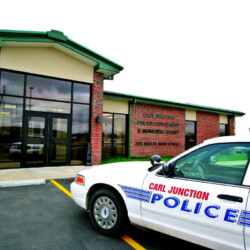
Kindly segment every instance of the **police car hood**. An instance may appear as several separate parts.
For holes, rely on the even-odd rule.
[[[150,162],[142,162],[137,161],[133,162],[127,162],[107,164],[91,167],[78,173],[85,177],[85,181],[86,185],[92,185],[96,183],[103,183],[113,185],[121,184],[122,185],[131,185],[135,187],[140,187],[144,179],[148,173],[148,168],[151,167]]]

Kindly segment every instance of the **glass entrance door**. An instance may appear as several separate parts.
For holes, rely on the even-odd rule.
[[[50,133],[49,154],[49,165],[65,165],[68,161],[68,157],[69,153],[68,148],[69,143],[68,142],[68,135],[69,119],[65,117],[64,118],[59,116],[58,117],[52,116],[49,121],[50,123],[50,127],[51,135]]]
[[[46,159],[46,154],[45,156],[46,148],[45,141],[47,134],[46,121],[46,117],[42,116],[28,116],[27,119],[27,130],[25,134],[26,143],[25,144],[25,149],[23,152],[25,153],[26,163],[30,165],[45,165]]]
[[[68,165],[69,163],[69,115],[64,114],[60,114],[36,112],[29,111],[25,113],[25,120],[23,144],[23,166],[45,166]]]

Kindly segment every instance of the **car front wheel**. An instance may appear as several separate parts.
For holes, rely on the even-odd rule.
[[[108,189],[98,189],[92,196],[90,200],[90,218],[93,226],[100,232],[105,235],[116,235],[120,233],[125,227],[127,223],[127,219],[126,210],[122,202],[120,197],[115,193]]]

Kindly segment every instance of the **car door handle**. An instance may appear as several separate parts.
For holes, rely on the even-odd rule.
[[[241,197],[229,195],[223,194],[219,194],[217,197],[221,199],[223,199],[233,201],[242,203],[243,202],[243,198]]]

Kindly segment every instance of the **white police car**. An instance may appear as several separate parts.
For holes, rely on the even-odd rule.
[[[80,206],[89,211],[92,224],[100,232],[106,235],[118,234],[125,225],[127,221],[145,227],[214,249],[246,249],[250,248],[250,171],[248,167],[250,158],[250,139],[240,139],[236,137],[223,137],[209,140],[183,153],[166,163],[160,163],[160,157],[154,155],[151,160],[152,164],[145,162],[129,162],[109,164],[90,168],[79,173],[71,185],[71,191],[74,201]],[[245,153],[238,153],[239,148],[243,148]]]

